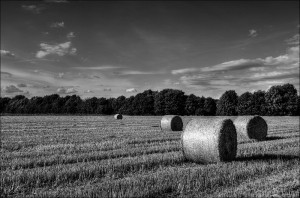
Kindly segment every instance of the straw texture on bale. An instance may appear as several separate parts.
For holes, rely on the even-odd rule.
[[[115,117],[113,118],[118,119],[122,119],[124,117],[120,114],[117,114],[113,116]]]
[[[210,120],[198,119],[194,119],[189,122],[186,126],[184,131],[181,136],[181,140],[184,157],[188,160],[203,164],[214,163],[222,161],[229,161],[233,160],[236,156],[237,152],[237,136],[235,127],[231,119],[218,118]]]
[[[176,115],[166,115],[162,117],[161,122],[161,129],[167,131],[182,131],[183,127],[183,123],[181,117]]]
[[[238,135],[239,139],[244,140],[252,139],[259,140],[263,140],[266,138],[268,129],[268,126],[266,122],[262,117],[258,116],[240,116],[234,120],[234,124],[236,128]]]

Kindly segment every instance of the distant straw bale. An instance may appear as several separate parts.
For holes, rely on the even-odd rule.
[[[197,118],[190,121],[186,126],[184,131],[181,136],[181,140],[184,157],[188,160],[203,164],[214,163],[222,161],[229,161],[233,160],[236,156],[237,152],[237,136],[235,127],[233,123],[230,119],[220,118],[216,118],[209,120],[201,119]]]
[[[258,116],[240,116],[234,120],[234,124],[236,128],[238,135],[239,139],[243,140],[247,140],[252,139],[261,141],[262,140],[266,139],[268,128],[268,126],[266,122],[262,117]]]
[[[116,119],[122,119],[124,117],[120,114],[115,114],[114,117]]]
[[[161,122],[161,129],[167,131],[182,131],[183,127],[183,123],[181,117],[176,115],[166,115],[162,117]]]

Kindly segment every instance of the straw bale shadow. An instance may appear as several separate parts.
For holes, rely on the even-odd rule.
[[[262,160],[274,160],[278,159],[287,160],[300,159],[300,157],[296,155],[283,155],[267,154],[258,154],[260,155],[256,155],[244,157],[238,157],[233,161],[245,161]]]
[[[282,139],[286,139],[287,137],[273,136],[268,136],[270,137],[266,137],[265,140],[262,141],[265,141],[277,140]]]

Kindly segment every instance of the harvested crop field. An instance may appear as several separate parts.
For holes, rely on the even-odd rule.
[[[299,155],[299,117],[263,117],[268,125],[268,135],[265,141],[255,141],[251,140],[238,142],[237,157],[234,161],[204,165],[186,161],[182,153],[180,138],[182,131],[161,131],[160,126],[161,116],[124,116],[122,120],[117,120],[112,116],[2,116],[1,121],[1,140],[2,144],[1,153],[1,194],[5,196],[18,197],[157,197],[289,197],[298,197],[300,188],[299,181],[300,166]],[[183,116],[183,129],[193,117]],[[213,119],[213,117],[201,117],[201,119]]]

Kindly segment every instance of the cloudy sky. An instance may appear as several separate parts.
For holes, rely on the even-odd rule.
[[[113,97],[134,95],[147,89],[158,90],[170,88],[183,90],[187,94],[193,93],[199,96],[218,98],[227,90],[234,90],[239,94],[249,91],[260,90],[267,90],[270,86],[291,83],[295,85],[299,93],[299,1],[232,2],[160,1],[150,2],[85,1],[77,2],[59,0],[49,1],[1,1],[1,97],[22,94],[28,97],[41,96],[57,93],[62,96],[73,94],[79,95],[83,98],[90,97]]]

